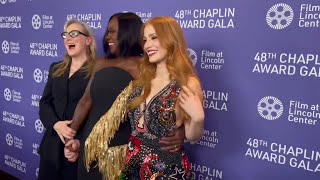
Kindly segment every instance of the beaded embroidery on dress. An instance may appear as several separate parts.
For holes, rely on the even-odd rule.
[[[159,139],[176,129],[175,103],[180,92],[180,87],[174,79],[156,95],[152,98],[148,104],[145,105],[143,110],[139,107],[127,113],[130,120],[132,131],[128,146],[126,157],[126,165],[122,175],[122,179],[129,179],[133,180],[138,179],[144,180],[149,179],[191,179],[190,164],[186,155],[182,149],[178,152],[173,153],[169,152],[161,151],[159,144]],[[142,87],[133,90],[132,95],[128,98],[131,100],[142,94]],[[144,113],[144,122],[143,127],[138,126],[141,113]]]

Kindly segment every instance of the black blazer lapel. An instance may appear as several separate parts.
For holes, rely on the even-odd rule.
[[[57,112],[60,119],[63,120],[64,120],[64,111],[66,107],[65,106],[67,105],[68,87],[68,80],[70,68],[70,65],[69,65],[63,76],[60,77],[55,79],[54,87],[54,91],[60,94],[58,97],[65,97],[60,99],[59,100],[59,105],[55,107],[57,108],[56,111]]]

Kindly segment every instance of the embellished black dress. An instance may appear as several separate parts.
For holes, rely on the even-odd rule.
[[[182,149],[178,152],[173,153],[160,150],[159,141],[160,138],[166,136],[176,128],[175,103],[180,92],[180,88],[176,81],[173,80],[146,104],[143,111],[139,107],[134,110],[129,112],[128,116],[130,120],[132,131],[129,141],[126,157],[126,165],[121,178],[124,179],[133,179],[131,180],[140,179],[142,180],[147,179],[191,179],[190,164],[187,157]],[[142,88],[135,88],[129,99],[131,100],[140,95],[141,96]],[[144,127],[138,127],[139,120],[142,114],[144,112]]]

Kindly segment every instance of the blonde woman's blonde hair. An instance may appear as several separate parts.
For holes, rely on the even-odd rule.
[[[91,37],[92,40],[90,44],[86,50],[87,60],[85,64],[80,70],[87,73],[86,77],[88,77],[92,75],[93,73],[93,69],[96,59],[96,42],[94,36],[94,35],[91,29],[87,24],[83,22],[78,20],[73,19],[68,21],[67,21],[64,26],[64,31],[66,31],[67,27],[71,25],[72,24],[79,24],[82,28],[83,33]],[[55,65],[54,70],[55,68],[54,74],[53,72],[53,77],[61,77],[65,72],[71,61],[71,57],[66,53],[63,61]]]

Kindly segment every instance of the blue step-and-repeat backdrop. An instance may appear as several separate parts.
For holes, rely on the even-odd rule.
[[[39,119],[38,112],[39,100],[47,80],[49,64],[62,59],[65,52],[63,41],[60,37],[65,21],[75,18],[88,23],[93,29],[99,45],[99,55],[102,56],[102,39],[109,17],[114,13],[126,11],[136,12],[144,22],[150,18],[158,16],[170,16],[175,18],[185,33],[191,58],[203,83],[203,93],[205,97],[203,104],[206,114],[204,135],[196,145],[188,145],[186,149],[192,162],[192,168],[195,179],[204,180],[287,180],[320,180],[320,132],[320,94],[320,61],[319,57],[320,41],[320,0],[301,0],[297,1],[287,0],[257,0],[227,1],[163,0],[159,1],[137,0],[106,0],[72,0],[68,1],[58,0],[54,1],[44,0],[0,0],[0,79],[0,109],[1,113],[0,128],[0,169],[22,179],[36,179],[38,171],[39,157],[37,153],[40,141],[45,130]]]

